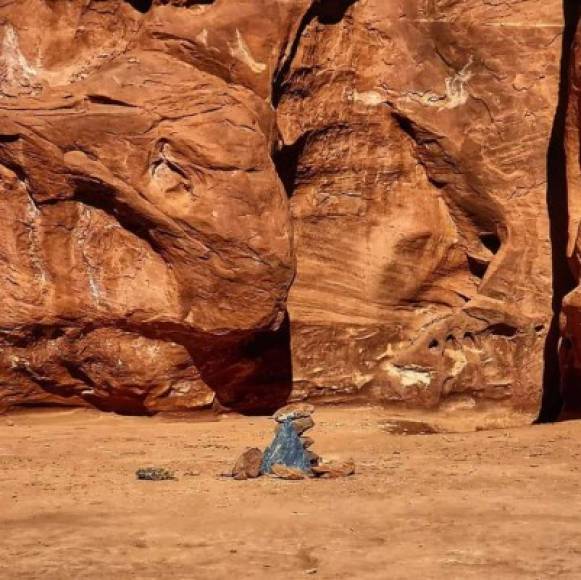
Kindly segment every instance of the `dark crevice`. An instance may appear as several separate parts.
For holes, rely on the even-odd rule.
[[[487,330],[492,335],[510,338],[515,337],[519,330],[515,327],[506,323],[497,323],[489,326]]]
[[[152,0],[124,0],[129,3],[133,8],[142,13],[147,13],[151,9],[152,5]]]
[[[410,119],[394,111],[392,113],[392,117],[396,122],[402,131],[411,138],[414,142],[418,142],[418,131],[416,127],[410,120]]]
[[[563,297],[574,288],[575,284],[567,259],[568,225],[568,197],[566,167],[565,138],[566,117],[569,95],[569,77],[574,39],[579,19],[579,4],[575,1],[563,0],[564,32],[563,30],[558,102],[547,152],[547,181],[546,200],[550,225],[551,256],[552,262],[552,307],[553,315],[544,347],[543,393],[541,407],[537,422],[549,422],[558,419],[563,404],[562,389],[563,388],[559,358],[559,318]]]
[[[299,138],[296,142],[289,145],[285,145],[274,154],[273,159],[279,177],[285,188],[288,197],[291,197],[294,191],[296,182],[299,161],[309,136],[307,132]]]
[[[135,105],[116,99],[109,97],[105,95],[101,95],[89,94],[87,97],[88,101],[95,104],[99,104],[113,106],[124,107],[137,108]]]
[[[472,256],[467,255],[468,266],[470,273],[480,279],[483,279],[485,275],[489,265],[489,263],[478,259]]]
[[[328,25],[338,24],[344,18],[347,11],[358,0],[319,0],[319,2],[315,5],[318,19],[321,24]]]
[[[233,381],[230,370],[220,368],[216,374],[205,373],[204,380],[211,379],[210,385],[216,393],[217,400],[225,408],[249,415],[258,415],[271,414],[287,403],[292,390],[293,378],[291,347],[290,321],[287,313],[279,330],[259,332],[237,347],[234,368],[249,365],[252,371],[247,380]]]
[[[494,233],[482,233],[478,236],[483,245],[493,254],[497,254],[501,246],[501,241],[498,235]]]
[[[7,333],[2,333],[0,343],[19,348],[25,348],[43,340],[55,340],[65,335],[64,329],[58,326],[46,325],[33,325],[19,332]]]
[[[20,135],[16,134],[0,134],[0,143],[12,143],[18,141],[21,137]]]
[[[178,7],[188,8],[197,5],[209,5],[213,4],[215,0],[158,0],[157,4],[162,5],[172,5]],[[128,3],[135,9],[141,13],[146,13],[153,7],[153,0],[124,0]]]
[[[298,50],[300,42],[304,32],[308,26],[316,16],[316,9],[314,3],[307,11],[303,17],[299,26],[287,57],[284,61],[274,80],[272,91],[272,101],[274,108],[278,108],[284,89],[284,85],[289,73],[293,62]]]

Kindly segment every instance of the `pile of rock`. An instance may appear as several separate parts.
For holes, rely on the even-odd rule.
[[[330,478],[352,475],[355,470],[354,462],[324,462],[311,448],[315,440],[304,434],[314,427],[315,423],[312,417],[315,409],[312,405],[304,403],[294,403],[279,409],[272,417],[277,423],[274,440],[264,453],[258,448],[247,449],[238,459],[232,471],[232,476],[239,481],[264,475],[293,480],[315,477]]]

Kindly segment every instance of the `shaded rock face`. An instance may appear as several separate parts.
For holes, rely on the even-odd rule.
[[[562,294],[566,294],[563,301],[560,329],[563,337],[560,346],[560,357],[564,397],[571,408],[581,409],[581,392],[578,385],[581,375],[581,290],[579,286],[581,274],[581,149],[580,145],[581,117],[581,27],[580,23],[581,9],[576,3],[566,6],[566,27],[563,43],[562,78],[561,91],[556,127],[556,140],[554,157],[555,171],[558,181],[559,205],[556,209],[559,213],[560,230],[555,233],[560,247],[569,263],[561,264],[562,269],[570,266],[571,276],[560,288]]]
[[[350,0],[78,1],[25,0],[0,7],[0,224],[0,406],[48,403],[93,405],[108,410],[143,413],[220,405],[255,413],[277,408],[288,399],[367,400],[420,406],[497,404],[535,416],[540,404],[545,343],[551,322],[554,273],[547,203],[546,154],[558,97],[563,19],[559,0],[483,4],[478,0],[421,1]]]

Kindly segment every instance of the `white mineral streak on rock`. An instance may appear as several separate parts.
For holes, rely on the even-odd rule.
[[[433,91],[423,91],[425,92],[413,91],[409,92],[405,98],[425,106],[437,108],[439,110],[456,108],[466,103],[469,95],[466,89],[466,85],[472,76],[472,72],[469,69],[473,62],[473,57],[470,57],[467,63],[462,69],[452,76],[445,79],[445,94],[439,94]]]
[[[266,64],[256,61],[252,55],[248,46],[244,40],[238,29],[236,29],[236,42],[229,45],[231,55],[236,58],[245,63],[251,70],[257,74],[263,73],[266,69]]]
[[[79,216],[79,231],[76,239],[84,263],[87,276],[90,293],[96,304],[99,304],[101,296],[101,291],[98,284],[96,275],[97,273],[89,255],[87,251],[86,244],[90,229],[91,216],[89,210],[85,207],[83,207]]]
[[[453,366],[450,373],[454,377],[460,374],[465,367],[466,367],[468,363],[468,359],[462,351],[449,350],[445,353],[449,358],[453,360]]]
[[[207,29],[203,29],[195,38],[196,40],[202,44],[207,47],[208,43],[208,33]]]
[[[418,385],[426,387],[430,385],[432,378],[432,373],[429,371],[421,367],[413,365],[405,366],[397,366],[387,362],[383,367],[386,372],[398,380],[402,386],[407,387]]]
[[[356,90],[354,90],[351,96],[352,101],[361,103],[367,106],[378,106],[384,103],[385,99],[379,92],[375,91],[371,91],[359,92]]]
[[[1,57],[6,67],[6,77],[9,83],[19,80],[19,75],[30,79],[37,76],[38,72],[34,67],[30,65],[20,49],[17,35],[15,30],[11,25],[7,25],[5,31],[2,46],[2,52]]]

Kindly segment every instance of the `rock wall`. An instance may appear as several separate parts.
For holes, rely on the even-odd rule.
[[[561,361],[564,396],[569,410],[581,411],[581,391],[578,386],[581,378],[581,290],[579,286],[581,274],[581,151],[580,142],[581,120],[580,112],[581,100],[581,27],[580,22],[581,8],[574,2],[566,8],[567,28],[563,44],[562,83],[558,117],[560,137],[564,135],[564,144],[557,150],[558,176],[562,182],[561,221],[568,221],[568,229],[563,223],[561,244],[563,252],[567,257],[572,276],[562,289],[564,296],[560,329],[562,336],[559,352]]]
[[[535,417],[540,407],[547,335],[551,327],[554,272],[547,192],[546,158],[558,97],[563,19],[560,0],[491,3],[469,0],[217,0],[213,1],[27,0],[0,5],[0,280],[0,406],[57,403],[139,413],[219,406],[261,413],[289,399],[368,401],[447,409],[500,407]]]
[[[288,363],[270,364],[269,352],[277,349],[281,331],[284,339],[285,302],[294,271],[288,201],[270,156],[277,139],[275,112],[268,102],[275,72],[306,9],[303,2],[246,1],[199,6],[191,2],[129,3],[119,0],[68,1],[30,0],[0,7],[1,34],[0,79],[0,277],[2,281],[0,395],[3,405],[57,402],[136,412],[208,406],[218,394],[219,403],[258,406],[276,390],[277,375],[288,371]],[[248,400],[243,396],[259,384],[259,392]]]
[[[366,0],[312,15],[305,27],[294,58],[279,87],[279,123],[285,142],[281,164],[291,198],[298,272],[289,297],[295,394],[334,397],[348,396],[429,406],[472,407],[491,401],[533,414],[539,409],[543,369],[543,351],[551,314],[551,254],[547,213],[545,160],[557,97],[562,21],[560,2],[484,3],[477,0],[438,2]]]

